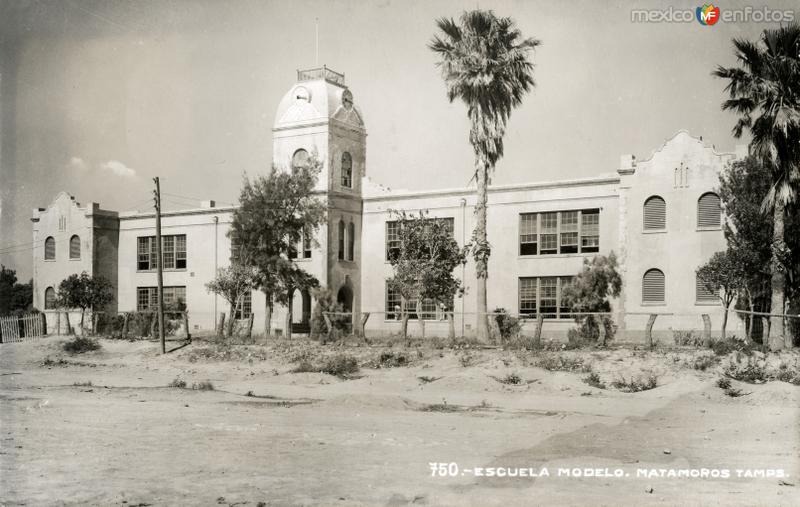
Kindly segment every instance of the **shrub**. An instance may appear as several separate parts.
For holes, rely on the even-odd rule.
[[[97,341],[85,337],[79,336],[63,344],[63,350],[69,353],[76,354],[98,350],[102,347]]]
[[[468,351],[464,351],[459,357],[459,362],[462,367],[468,367],[474,364],[476,360],[475,355]]]
[[[326,335],[328,331],[323,312],[342,312],[343,308],[341,304],[337,302],[332,292],[326,288],[312,289],[312,296],[316,302],[312,312],[310,324],[310,332],[311,338],[317,340]],[[334,334],[349,333],[351,326],[351,320],[346,316],[330,316],[331,323],[334,330]]]
[[[606,389],[606,383],[602,382],[599,376],[596,372],[591,372],[588,376],[583,379],[585,383],[593,387],[600,389]]]
[[[702,355],[694,358],[693,364],[692,365],[695,370],[706,371],[710,367],[716,365],[718,358],[713,355]]]
[[[179,378],[174,378],[168,385],[168,387],[177,388],[186,388],[187,382]]]
[[[493,317],[496,321],[501,338],[504,340],[517,336],[521,330],[522,326],[520,319],[512,316],[503,308],[496,308],[493,312]]]
[[[291,372],[298,373],[303,373],[318,372],[319,370],[314,368],[314,366],[307,360],[302,360]]]
[[[434,382],[442,377],[422,376],[418,376],[420,377],[416,377],[420,380],[420,382],[424,384]]]
[[[637,378],[631,377],[628,381],[623,377],[612,382],[613,387],[623,392],[634,393],[654,389],[657,385],[657,376],[651,374],[645,378]]]
[[[693,331],[673,330],[673,338],[675,345],[682,346],[690,346],[699,347],[703,345],[703,340],[701,336]]]
[[[728,389],[731,387],[731,383],[730,379],[723,377],[722,377],[717,380],[716,384],[718,388],[724,389]]]
[[[358,360],[352,356],[344,354],[339,354],[326,360],[319,371],[342,378],[347,378],[357,373],[359,370]]]
[[[378,367],[383,368],[402,367],[407,366],[411,363],[407,355],[403,353],[384,352],[380,354],[378,362]]]
[[[765,360],[752,356],[743,356],[740,354],[736,354],[735,358],[730,361],[728,365],[724,368],[724,374],[733,379],[749,383],[765,383],[769,378]]]
[[[732,352],[743,352],[748,354],[753,351],[753,347],[748,343],[737,339],[735,337],[725,340],[716,340],[711,342],[710,346],[714,353],[719,356],[725,356]]]
[[[504,384],[511,385],[519,385],[523,383],[523,379],[519,375],[515,373],[511,373],[501,378],[497,378],[498,381]]]
[[[91,381],[87,381],[83,382],[77,382],[73,383],[73,386],[84,387],[90,387],[93,385]]]
[[[591,369],[584,364],[582,359],[576,358],[564,357],[559,354],[544,354],[537,360],[536,365],[541,368],[550,371],[564,371],[568,372],[579,371],[587,372]]]
[[[204,382],[194,383],[192,385],[192,389],[195,390],[206,391],[210,391],[214,390],[214,388],[213,384],[209,381],[202,381]]]

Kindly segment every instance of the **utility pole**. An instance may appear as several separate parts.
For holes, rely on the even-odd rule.
[[[156,215],[156,235],[157,257],[157,277],[158,321],[159,335],[162,355],[166,353],[165,343],[164,322],[163,282],[163,270],[162,263],[163,259],[162,252],[161,221],[161,206],[160,185],[159,178],[155,176],[154,180],[156,187],[154,192],[154,196]]]

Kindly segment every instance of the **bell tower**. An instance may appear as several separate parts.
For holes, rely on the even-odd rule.
[[[314,192],[327,204],[328,211],[326,223],[315,236],[318,245],[311,250],[310,259],[298,254],[297,263],[318,279],[347,311],[353,311],[354,323],[358,321],[360,309],[362,202],[362,179],[366,174],[366,132],[361,113],[354,100],[354,96],[345,83],[345,75],[324,67],[297,71],[297,80],[280,102],[273,127],[273,163],[280,168],[289,168],[309,157],[318,157],[323,166]],[[292,321],[297,321],[297,303]]]

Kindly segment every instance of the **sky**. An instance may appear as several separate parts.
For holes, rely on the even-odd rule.
[[[276,1],[228,0],[50,1],[0,0],[0,263],[16,270],[21,281],[32,276],[31,213],[34,208],[46,207],[62,189],[83,203],[98,201],[103,208],[120,211],[151,209],[153,177],[159,175],[166,209],[196,207],[204,199],[235,203],[243,175],[264,173],[271,165],[271,130],[278,102],[295,82],[297,69],[324,64],[344,74],[367,125],[367,175],[377,182],[394,188],[423,189],[465,187],[471,178],[473,159],[464,104],[448,102],[435,55],[427,48],[439,16],[456,17],[466,9],[480,8],[513,18],[524,35],[542,41],[533,56],[536,87],[513,113],[507,129],[505,156],[497,165],[493,183],[500,184],[591,177],[616,171],[622,153],[645,158],[681,128],[727,152],[746,141],[731,137],[734,115],[720,110],[725,83],[710,74],[717,65],[733,66],[732,37],[756,38],[770,23],[633,23],[631,9],[692,9],[700,3],[568,1],[308,0]],[[795,2],[726,2],[720,9],[758,8],[799,10]],[[317,58],[315,31],[317,21],[319,37]]]

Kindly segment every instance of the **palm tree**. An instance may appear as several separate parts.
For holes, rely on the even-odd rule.
[[[784,222],[786,207],[794,205],[800,192],[800,25],[794,23],[777,29],[765,29],[757,43],[741,39],[733,39],[738,66],[726,68],[719,65],[713,75],[729,80],[726,89],[730,97],[722,105],[723,110],[732,110],[740,115],[732,134],[738,139],[746,129],[752,136],[750,147],[752,153],[761,158],[772,170],[772,186],[762,205],[764,212],[772,211],[774,217],[772,273],[771,280],[771,313],[785,314],[785,299],[786,281],[781,259],[785,257]],[[783,318],[778,318],[772,328],[774,339],[770,341],[770,348],[791,347],[791,336],[787,333]]]
[[[511,111],[520,104],[525,93],[535,86],[533,75],[533,65],[528,59],[529,52],[541,43],[537,39],[523,37],[511,18],[505,17],[498,18],[492,11],[474,10],[463,12],[458,23],[451,18],[439,18],[436,23],[442,34],[434,36],[428,47],[441,58],[436,64],[441,70],[450,103],[460,98],[467,106],[470,125],[469,140],[473,147],[475,158],[475,179],[477,184],[476,225],[472,239],[477,276],[477,336],[484,340],[488,337],[487,300],[486,280],[488,276],[487,266],[490,253],[486,227],[487,187],[496,163],[503,156],[503,137]]]

